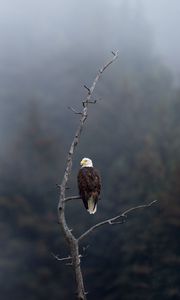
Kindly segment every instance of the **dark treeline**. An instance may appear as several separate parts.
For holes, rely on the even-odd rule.
[[[96,91],[96,96],[102,98],[96,104],[91,106],[88,119],[75,157],[69,194],[77,195],[76,177],[80,159],[85,156],[92,158],[96,167],[101,170],[103,186],[102,198],[95,216],[88,216],[80,200],[67,204],[67,222],[77,235],[81,233],[90,226],[105,218],[113,216],[124,209],[158,199],[158,203],[152,208],[134,213],[124,225],[100,228],[83,242],[82,246],[87,248],[82,264],[88,299],[120,300],[139,300],[180,299],[180,276],[179,272],[180,262],[179,248],[180,210],[179,200],[180,196],[180,144],[179,140],[180,128],[180,90],[174,86],[171,73],[155,55],[150,30],[143,16],[128,12],[125,3],[121,12],[123,29],[119,28],[118,38],[115,44],[120,50],[119,60],[105,74]],[[71,268],[55,260],[51,253],[58,254],[63,257],[68,255],[57,221],[56,208],[58,200],[58,190],[55,184],[60,182],[65,164],[68,148],[78,122],[78,117],[67,109],[68,104],[79,109],[85,93],[81,88],[84,83],[89,84],[93,79],[96,71],[104,59],[107,47],[106,39],[102,40],[97,52],[89,53],[83,56],[72,51],[68,69],[64,70],[58,61],[58,57],[48,65],[48,71],[37,74],[29,73],[25,81],[32,77],[31,84],[20,86],[19,79],[14,79],[16,84],[1,94],[2,99],[12,104],[13,96],[16,104],[9,112],[12,118],[5,121],[8,133],[3,136],[5,146],[1,149],[0,172],[0,225],[1,231],[0,254],[0,291],[2,300],[21,299],[33,300],[60,299],[73,299],[75,289]],[[109,34],[113,33],[116,25],[114,21],[114,28],[109,28]]]

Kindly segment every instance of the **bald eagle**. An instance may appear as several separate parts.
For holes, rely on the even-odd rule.
[[[94,214],[96,212],[97,208],[97,201],[98,203],[101,187],[101,182],[99,173],[93,166],[92,160],[88,158],[83,158],[80,163],[81,167],[78,173],[78,183],[79,193],[83,201],[85,207],[90,214]]]

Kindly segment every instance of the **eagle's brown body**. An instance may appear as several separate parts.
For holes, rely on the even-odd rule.
[[[96,211],[97,202],[99,198],[101,187],[101,183],[100,176],[97,170],[92,167],[83,167],[79,170],[78,177],[78,181],[79,193],[83,201],[85,207],[89,212],[90,213],[95,213]]]

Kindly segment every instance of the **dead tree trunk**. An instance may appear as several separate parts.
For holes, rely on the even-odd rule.
[[[130,212],[140,208],[150,207],[156,200],[146,205],[142,205],[135,207],[129,209],[124,212],[119,214],[112,218],[108,219],[93,226],[84,233],[78,238],[73,235],[71,230],[68,227],[65,216],[65,206],[66,202],[71,200],[80,199],[80,197],[76,196],[66,197],[66,190],[72,168],[73,157],[75,152],[75,149],[79,141],[83,127],[88,115],[88,108],[89,104],[94,104],[97,102],[92,100],[92,95],[96,85],[99,79],[106,68],[116,60],[118,53],[112,52],[113,58],[108,62],[99,70],[97,75],[90,88],[83,86],[87,89],[88,93],[85,101],[83,101],[83,108],[81,112],[76,111],[74,108],[70,108],[74,113],[80,115],[80,122],[78,127],[69,150],[66,166],[64,174],[62,181],[60,185],[60,192],[58,206],[58,220],[68,247],[70,254],[70,256],[64,258],[60,258],[57,256],[55,256],[56,259],[62,261],[68,261],[72,266],[75,276],[77,292],[76,292],[78,300],[86,300],[86,294],[84,286],[83,277],[81,269],[81,256],[79,252],[79,245],[80,241],[86,237],[90,233],[96,229],[106,224],[111,225],[118,224],[122,224],[127,217]]]
[[[65,217],[65,207],[66,197],[65,195],[67,183],[69,179],[71,173],[73,157],[75,150],[80,138],[84,123],[86,121],[88,114],[88,104],[97,102],[91,100],[93,92],[97,83],[103,72],[117,57],[118,54],[113,52],[113,58],[99,70],[97,75],[91,87],[92,88],[84,87],[87,89],[88,93],[85,101],[83,101],[83,109],[80,113],[71,108],[73,112],[81,115],[80,122],[79,126],[76,132],[73,140],[68,154],[65,172],[60,186],[60,193],[58,207],[58,219],[66,241],[69,248],[71,254],[70,258],[73,269],[75,274],[77,289],[77,298],[80,300],[86,300],[86,296],[80,262],[79,245],[78,239],[76,239],[67,225]]]

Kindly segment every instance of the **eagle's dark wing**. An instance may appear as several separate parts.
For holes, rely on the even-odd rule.
[[[91,197],[93,197],[95,204],[97,203],[101,189],[101,181],[100,176],[98,171],[92,167],[84,167],[80,169],[78,175],[78,183],[79,193],[83,201],[86,208],[87,210],[88,208],[88,199]]]

